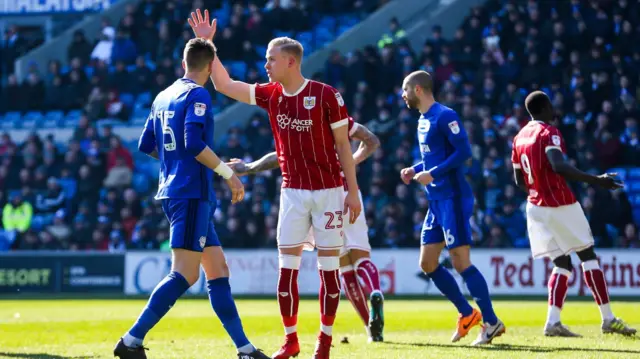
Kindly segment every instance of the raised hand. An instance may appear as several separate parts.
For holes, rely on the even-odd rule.
[[[204,18],[199,8],[198,10],[197,8],[196,13],[192,12],[191,17],[187,20],[194,33],[196,37],[207,39],[212,41],[215,34],[216,33],[217,21],[218,20],[214,19],[209,24],[209,14],[208,10],[204,10]]]
[[[407,185],[410,184],[411,181],[415,175],[415,171],[413,167],[409,167],[402,169],[401,172],[400,171],[402,181]]]

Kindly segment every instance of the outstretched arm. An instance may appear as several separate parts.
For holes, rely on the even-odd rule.
[[[216,50],[216,55],[212,64],[212,72],[210,77],[217,91],[235,100],[249,104],[255,104],[255,101],[252,101],[252,86],[244,82],[231,79],[227,71],[220,61]],[[217,22],[216,18],[209,24],[209,14],[208,10],[204,10],[204,18],[199,8],[196,13],[191,12],[191,18],[188,19],[189,24],[197,37],[204,38],[212,42],[216,31]]]
[[[359,147],[353,155],[355,165],[357,165],[364,161],[372,155],[380,146],[380,141],[377,136],[364,126],[359,124],[354,124],[355,130],[351,135],[351,137],[357,140],[361,141]]]
[[[277,155],[275,151],[264,156],[260,159],[246,164],[240,159],[232,159],[228,164],[234,171],[238,176],[250,175],[254,175],[260,172],[274,169],[279,167]]]
[[[625,187],[621,183],[615,179],[616,174],[614,173],[597,176],[586,173],[578,169],[569,163],[560,149],[552,148],[548,148],[546,154],[549,161],[554,172],[558,173],[566,179],[572,181],[584,182],[591,185],[595,185],[609,189],[616,189]]]

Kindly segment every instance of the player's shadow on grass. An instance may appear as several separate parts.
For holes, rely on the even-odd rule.
[[[549,353],[567,351],[577,351],[606,353],[625,354],[640,354],[640,350],[613,349],[593,348],[560,347],[540,347],[523,345],[501,344],[496,344],[489,346],[465,346],[449,344],[427,343],[411,343],[389,342],[383,342],[386,344],[405,346],[426,347],[453,348],[452,349],[468,348],[472,349],[492,351],[523,351],[543,353]]]
[[[41,353],[6,353],[0,352],[0,357],[13,358],[36,359],[87,359],[96,358],[93,356],[66,356],[56,355]]]

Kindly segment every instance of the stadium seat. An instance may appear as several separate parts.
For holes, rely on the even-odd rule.
[[[45,112],[44,119],[42,125],[43,128],[52,129],[50,128],[55,128],[60,127],[62,123],[64,118],[64,115],[62,111],[50,111],[46,113]]]
[[[64,127],[69,128],[77,127],[81,116],[82,116],[82,111],[80,110],[73,110],[68,112],[66,117],[65,118],[64,123]]]
[[[18,112],[10,112],[6,113],[2,122],[2,125],[3,129],[14,129],[22,127],[20,123],[21,119],[21,114]]]
[[[318,27],[325,27],[331,29],[335,29],[335,28],[337,24],[337,20],[335,17],[331,16],[323,16],[320,20],[318,24]]]
[[[337,30],[336,35],[337,36],[339,36],[346,32],[352,28],[352,26],[348,25],[340,25]]]
[[[233,62],[232,62],[228,65],[231,73],[231,76],[235,78],[239,78],[243,79],[246,77],[247,67],[248,69],[246,62],[240,61],[235,61]]]
[[[135,173],[133,176],[132,182],[132,186],[134,190],[138,193],[145,193],[150,190],[150,178],[145,175],[146,174],[140,173]]]
[[[630,169],[628,174],[631,179],[640,179],[640,168],[634,168]]]
[[[125,106],[129,108],[133,107],[133,106],[135,99],[134,95],[130,93],[121,93],[119,97],[122,102]]]
[[[85,73],[87,77],[87,78],[91,79],[91,76],[92,78],[95,71],[95,68],[91,66],[85,66],[84,69]]]
[[[635,223],[640,223],[640,208],[634,208],[633,211],[633,218]]]
[[[144,126],[144,125],[149,114],[150,108],[138,108],[134,110],[130,120],[130,124],[133,126]]]
[[[136,106],[141,105],[140,107],[147,107],[152,104],[150,103],[152,102],[151,93],[147,92],[142,92],[144,93],[139,94],[136,100]]]
[[[22,128],[26,129],[30,129],[34,130],[38,128],[44,118],[41,112],[37,111],[31,111],[27,113],[22,117]]]

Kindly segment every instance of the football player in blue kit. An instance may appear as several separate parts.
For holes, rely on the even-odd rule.
[[[495,337],[502,335],[505,331],[505,325],[497,318],[493,308],[487,284],[483,276],[470,260],[470,246],[472,241],[469,221],[474,208],[474,196],[464,174],[464,164],[471,156],[471,150],[466,132],[455,111],[435,101],[433,94],[433,82],[430,74],[424,71],[416,71],[407,76],[403,83],[403,98],[409,108],[419,110],[421,114],[418,124],[418,137],[422,161],[401,171],[401,177],[404,183],[409,184],[412,179],[424,186],[429,202],[429,209],[422,227],[421,242],[420,266],[443,294],[455,305],[459,312],[457,328],[452,337],[452,342],[456,342],[468,334],[470,329],[484,320],[480,334],[472,345],[490,344]],[[441,252],[445,245],[448,249],[454,269],[462,276],[471,295],[480,309],[480,312],[469,304],[463,295],[454,278],[439,262]]]
[[[244,188],[237,176],[212,150],[213,146],[214,121],[210,95],[203,85],[208,81],[216,54],[213,44],[205,39],[192,39],[185,46],[182,63],[185,70],[185,75],[159,94],[154,101],[139,142],[139,150],[161,161],[159,187],[155,199],[162,201],[162,206],[170,225],[170,240],[172,251],[172,271],[156,286],[138,320],[120,340],[114,350],[114,355],[122,359],[147,359],[143,342],[146,334],[153,328],[175,303],[199,278],[201,265],[205,272],[210,302],[216,314],[236,346],[239,359],[265,359],[269,357],[253,346],[245,335],[231,292],[229,281],[229,271],[212,219],[217,204],[213,183],[213,172],[223,177],[232,191],[232,204],[241,201],[244,196]]]

